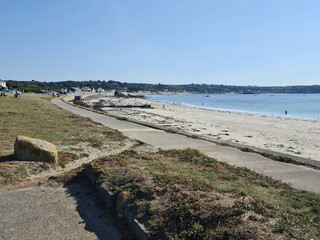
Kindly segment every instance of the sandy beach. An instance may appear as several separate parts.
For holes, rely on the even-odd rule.
[[[151,104],[154,109],[132,108],[117,108],[103,107],[102,109],[112,115],[123,116],[132,119],[146,122],[170,128],[184,131],[225,141],[232,142],[288,154],[320,161],[320,122],[307,120],[281,118],[249,115],[230,112],[225,112],[191,108],[173,104],[152,101],[145,99],[100,97],[86,100],[86,104],[94,105],[99,102],[103,105],[127,105],[136,105]]]

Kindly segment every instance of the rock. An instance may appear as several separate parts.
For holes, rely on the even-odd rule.
[[[127,199],[128,201],[129,196],[128,192],[124,191],[125,192],[121,192],[118,196],[118,198],[116,204],[116,211],[119,217],[122,218],[124,216],[124,212],[127,204]]]
[[[28,161],[29,160],[36,161],[40,161],[50,163],[57,163],[58,155],[56,147],[53,144],[43,140],[26,137],[22,136],[18,136],[15,142],[14,149],[14,155],[20,160]]]

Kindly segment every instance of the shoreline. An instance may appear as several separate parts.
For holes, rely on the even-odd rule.
[[[222,112],[227,112],[239,114],[244,114],[252,116],[272,117],[276,118],[285,119],[293,119],[307,121],[316,122],[320,122],[320,118],[312,117],[308,117],[293,115],[289,115],[273,113],[258,112],[254,111],[240,110],[224,108],[207,107],[207,106],[191,104],[183,102],[177,102],[177,103],[169,101],[164,101],[156,99],[151,99],[153,98],[149,96],[160,95],[166,95],[164,94],[148,94],[144,97],[148,100],[155,102],[178,105],[189,108],[200,109],[213,111]],[[220,94],[223,95],[241,95],[238,93],[227,93],[225,94]],[[186,95],[194,94],[195,95],[204,95],[206,94],[190,93],[183,93]],[[275,93],[271,95],[281,94],[285,94],[283,93]],[[260,95],[264,95],[265,94],[263,92],[262,94],[258,94]],[[174,95],[174,94],[166,94],[169,95]],[[267,92],[265,95],[268,95]],[[302,95],[306,95],[304,94],[299,94]],[[179,95],[180,94],[176,94],[175,95]],[[317,94],[319,93],[314,93]],[[216,95],[218,94],[213,94]]]
[[[300,119],[269,117],[271,116],[260,116],[210,110],[206,109],[194,108],[147,99],[120,99],[119,101],[134,104],[140,103],[147,104],[151,104],[154,109],[120,108],[113,108],[103,107],[102,110],[109,114],[119,116],[126,117],[138,121],[145,122],[179,131],[182,131],[203,137],[209,137],[213,139],[236,144],[240,144],[275,152],[287,154],[316,161],[320,161],[320,147],[317,143],[320,132],[320,122]],[[85,102],[90,105],[94,105],[95,102],[103,100],[109,101],[110,100],[115,101],[115,98],[107,97],[108,98],[91,99]]]
[[[249,116],[254,116],[267,117],[283,119],[288,119],[305,121],[314,122],[320,122],[320,118],[312,118],[295,116],[291,115],[271,114],[266,113],[254,112],[238,110],[226,109],[216,108],[206,107],[195,105],[184,103],[179,103],[178,106],[180,106],[191,109],[196,109],[207,110],[215,112],[231,113],[248,115]],[[153,102],[157,102],[165,104],[170,104],[177,105],[175,104],[170,102],[166,102],[158,100],[154,100],[146,98],[149,100]]]

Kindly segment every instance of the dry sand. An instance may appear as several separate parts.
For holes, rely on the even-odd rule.
[[[111,108],[105,107],[102,109],[110,114],[127,117],[132,119],[150,123],[205,136],[225,141],[233,142],[265,149],[320,161],[320,122],[316,121],[259,116],[228,112],[224,112],[191,108],[143,99],[122,99],[110,98],[106,98],[92,99],[87,101],[90,105],[103,100],[107,102],[111,101],[115,104],[130,104],[134,105],[151,104],[154,109],[129,108]]]

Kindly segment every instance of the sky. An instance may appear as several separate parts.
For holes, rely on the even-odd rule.
[[[78,80],[114,80],[124,82],[176,84],[203,83],[212,84],[273,86],[320,84],[320,1],[303,0],[224,0],[93,0],[0,0],[0,79],[51,81]]]

